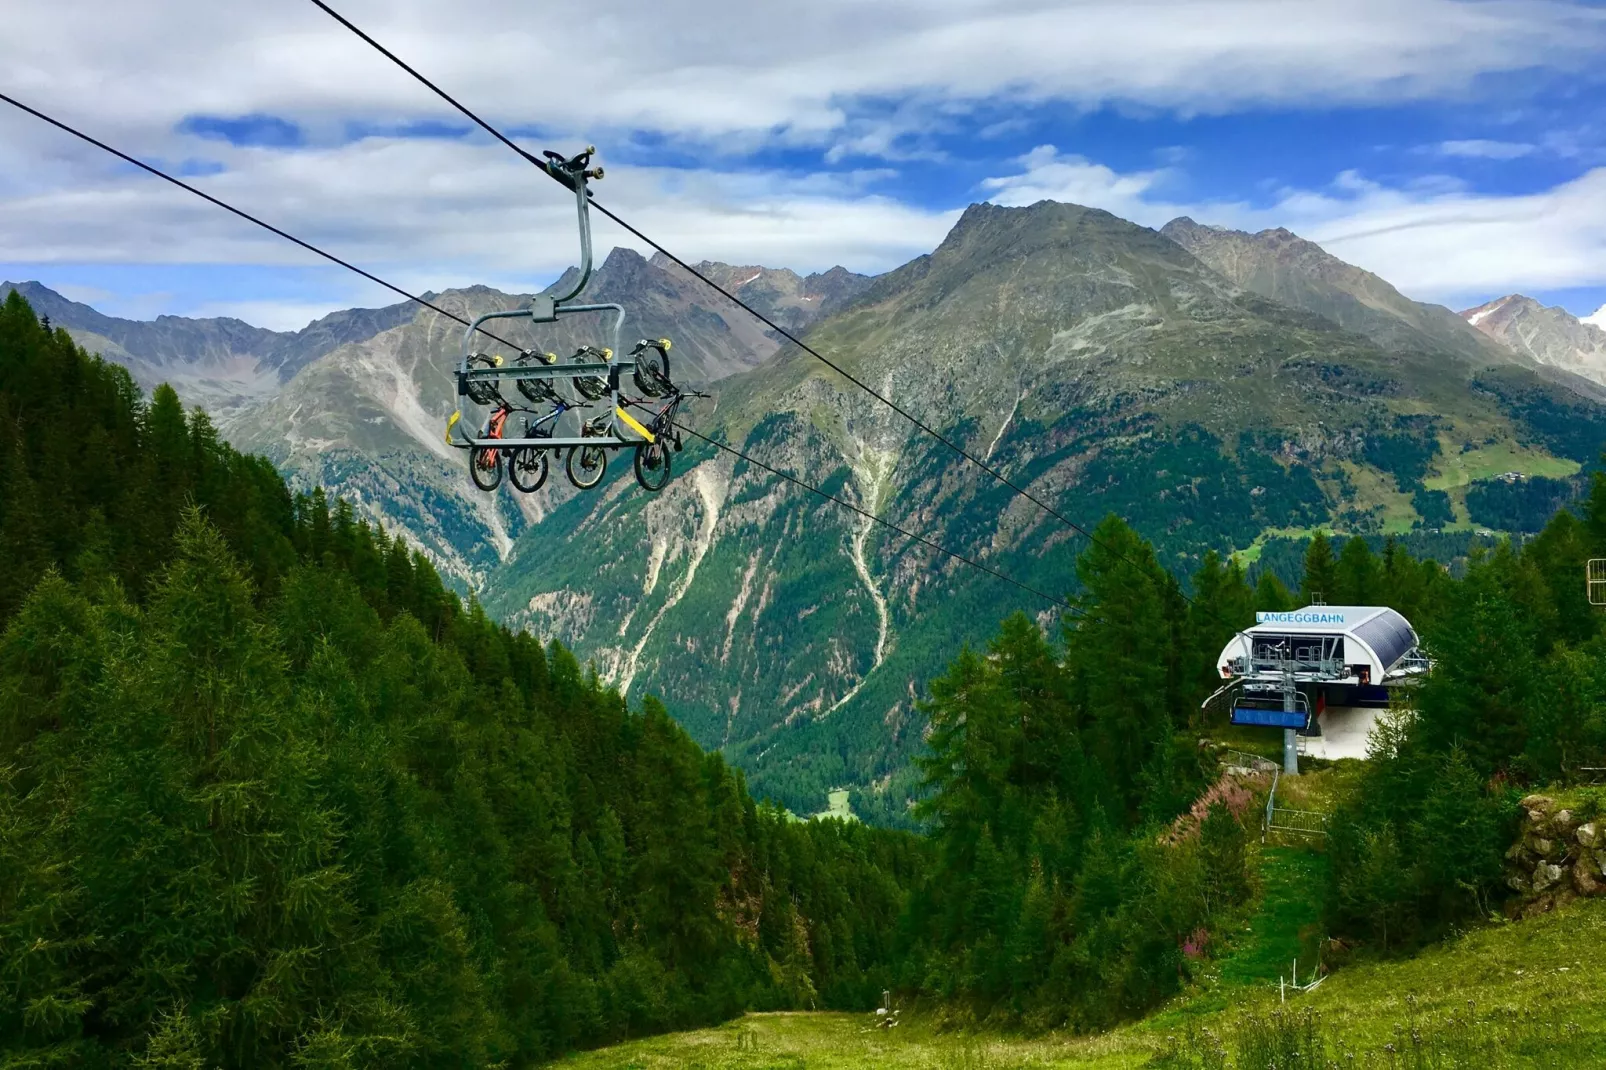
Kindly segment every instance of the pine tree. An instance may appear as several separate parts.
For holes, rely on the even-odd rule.
[[[1603,451],[1601,458],[1602,467],[1593,474],[1591,482],[1591,490],[1585,506],[1584,514],[1590,537],[1591,554],[1595,556],[1606,557],[1606,451]]]
[[[1257,612],[1284,612],[1295,608],[1294,596],[1274,573],[1268,570],[1262,570],[1255,588],[1254,597],[1254,607]]]
[[[1318,532],[1310,541],[1304,560],[1304,567],[1299,596],[1307,605],[1319,602],[1332,603],[1339,593],[1340,583],[1330,541],[1325,533]]]
[[[1253,625],[1257,594],[1248,587],[1243,570],[1235,556],[1224,564],[1214,550],[1207,552],[1193,579],[1194,597],[1188,612],[1193,641],[1192,690],[1212,690],[1220,684],[1216,659],[1220,652],[1238,631]]]
[[[1345,544],[1334,567],[1332,598],[1339,604],[1362,606],[1393,603],[1381,603],[1381,570],[1378,560],[1362,537],[1353,535]]]
[[[4,454],[4,470],[0,472],[0,484],[4,489],[0,502],[0,560],[6,563],[0,569],[0,620],[5,620],[23,601],[38,578],[53,561],[39,489],[28,471],[26,456],[21,442],[12,441]]]
[[[1431,648],[1441,670],[1431,674],[1419,688],[1417,724],[1412,737],[1431,753],[1445,754],[1459,746],[1472,768],[1485,777],[1507,767],[1526,747],[1530,706],[1537,694],[1541,668],[1535,652],[1538,635],[1532,616],[1524,612],[1512,593],[1528,586],[1532,577],[1525,574],[1520,562],[1504,545],[1487,560],[1474,565],[1458,590],[1442,625],[1431,635]]]
[[[1119,518],[1111,516],[1095,529],[1096,539],[1078,560],[1077,569],[1084,593],[1077,601],[1092,620],[1076,621],[1066,632],[1067,665],[1075,698],[1088,718],[1083,743],[1091,760],[1106,771],[1118,805],[1112,808],[1124,816],[1137,813],[1141,807],[1140,776],[1156,748],[1166,745],[1172,730],[1166,662],[1159,648],[1173,636],[1167,609],[1176,610],[1166,597],[1167,579],[1149,546]]]

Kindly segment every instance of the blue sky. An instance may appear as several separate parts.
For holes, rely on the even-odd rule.
[[[879,272],[935,246],[964,205],[984,198],[1011,205],[1046,197],[1091,203],[1153,227],[1176,215],[1250,230],[1285,225],[1418,297],[1462,307],[1519,291],[1585,316],[1606,303],[1606,15],[1602,4],[1439,0],[1171,0],[819,2],[805,10],[711,0],[605,0],[571,26],[544,19],[538,31],[506,0],[453,4],[455,26],[508,25],[505,34],[440,34],[440,3],[355,1],[342,10],[533,148],[597,142],[609,172],[598,196],[683,256],[816,270],[836,264]],[[476,133],[308,4],[233,11],[187,0],[140,12],[99,0],[64,0],[46,13],[28,11],[0,49],[12,93],[407,286],[430,290],[480,281],[514,290],[541,286],[573,258],[572,205],[505,150]],[[228,314],[282,329],[352,303],[390,303],[385,292],[306,256],[20,115],[0,116],[0,278],[36,279],[117,315]],[[627,237],[598,227],[603,248]]]

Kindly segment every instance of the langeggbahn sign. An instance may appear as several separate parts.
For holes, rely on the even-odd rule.
[[[1305,611],[1273,612],[1257,611],[1256,616],[1256,624],[1329,624],[1343,626],[1347,623],[1344,614],[1335,612]]]

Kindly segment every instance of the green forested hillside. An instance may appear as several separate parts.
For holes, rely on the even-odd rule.
[[[427,561],[317,495],[292,497],[264,462],[234,453],[165,389],[145,404],[122,371],[88,357],[13,297],[0,310],[0,432],[7,447],[0,544],[6,562],[0,659],[0,1054],[15,1066],[525,1066],[572,1047],[722,1019],[745,1009],[868,1008],[889,987],[971,1022],[1092,1029],[1139,1016],[1212,975],[1260,914],[1254,784],[1223,773],[1198,741],[1227,729],[1199,700],[1216,686],[1213,657],[1256,608],[1286,608],[1295,597],[1268,569],[1253,589],[1238,566],[1205,553],[1188,598],[1151,543],[1113,516],[1061,580],[1082,593],[1057,635],[1017,613],[982,650],[961,652],[917,699],[921,837],[835,821],[799,822],[750,798],[741,775],[697,748],[654,697],[632,710],[565,651],[499,625],[447,593]],[[1500,873],[1521,793],[1606,764],[1606,625],[1582,597],[1583,560],[1606,553],[1606,474],[1594,475],[1590,496],[1521,547],[1471,552],[1461,579],[1392,545],[1313,538],[1301,564],[1303,593],[1394,605],[1412,616],[1438,666],[1364,771],[1339,783],[1320,919],[1347,954],[1393,955],[1485,918],[1508,894]]]
[[[561,648],[511,633],[446,593],[428,562],[316,496],[292,498],[266,461],[234,453],[165,389],[144,403],[124,371],[86,356],[63,331],[46,332],[18,296],[0,308],[0,434],[5,465],[0,521],[0,1061],[5,1066],[523,1066],[566,1048],[766,1007],[867,1006],[890,980],[898,916],[926,849],[914,837],[836,822],[799,824],[753,802],[739,773],[700,751],[653,700],[632,711]]]

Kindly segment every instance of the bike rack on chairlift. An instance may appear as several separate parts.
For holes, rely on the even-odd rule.
[[[475,383],[490,382],[493,395],[501,381],[602,379],[607,385],[600,395],[610,401],[603,434],[517,438],[464,436],[463,442],[452,441],[452,430],[462,414],[454,411],[446,430],[447,444],[472,451],[482,447],[506,452],[523,447],[555,451],[567,447],[593,447],[611,449],[636,447],[657,441],[653,433],[620,406],[620,374],[637,368],[636,355],[649,347],[668,349],[668,340],[640,343],[630,354],[619,356],[625,309],[617,303],[570,303],[583,292],[593,272],[593,253],[589,215],[588,179],[602,179],[602,168],[587,168],[596,149],[592,147],[569,159],[549,150],[542,165],[550,175],[575,193],[581,252],[579,274],[566,293],[536,295],[525,308],[481,314],[464,330],[462,358],[457,369],[457,393],[461,404],[485,404],[473,397]],[[495,319],[527,319],[535,323],[553,323],[566,315],[613,312],[612,346],[600,352],[604,359],[562,364],[551,354],[522,353],[518,364],[503,364],[498,357],[494,366],[475,367],[474,337],[482,324]],[[593,420],[586,426],[599,428],[604,422]],[[594,347],[585,347],[580,353],[598,353]],[[522,362],[535,356],[535,363]]]

